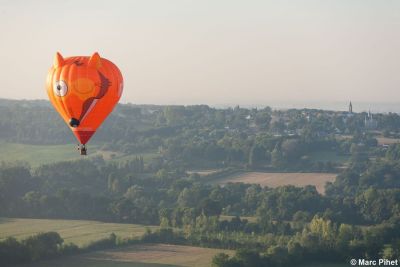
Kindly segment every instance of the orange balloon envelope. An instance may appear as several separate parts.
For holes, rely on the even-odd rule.
[[[123,89],[123,78],[119,69],[110,61],[100,57],[96,51],[91,57],[85,56],[78,56],[63,58],[60,53],[57,53],[52,67],[48,72],[46,85],[49,98],[52,104],[73,132],[76,137],[81,144],[85,145],[93,135],[101,124],[111,112],[120,99]]]

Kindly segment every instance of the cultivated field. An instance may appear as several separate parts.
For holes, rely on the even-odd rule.
[[[162,244],[146,244],[144,245],[136,245],[124,248],[89,253],[61,259],[42,262],[35,264],[23,265],[27,267],[51,267],[55,266],[60,267],[129,267],[170,267],[174,266],[179,267],[210,267],[212,259],[215,254],[222,252],[233,255],[233,251],[185,246]]]
[[[303,187],[307,185],[314,185],[321,194],[323,194],[325,190],[324,187],[327,182],[333,182],[335,179],[337,174],[331,173],[280,173],[248,172],[240,173],[216,180],[216,183],[222,184],[226,184],[230,182],[239,182],[251,184],[259,184],[262,186],[274,187],[273,188],[285,185],[292,185],[300,187]]]
[[[379,145],[389,145],[397,143],[400,143],[400,139],[396,138],[380,137],[375,138],[377,139]]]
[[[96,221],[76,220],[30,219],[0,218],[0,240],[10,236],[19,239],[23,239],[29,236],[42,232],[57,231],[64,240],[65,243],[74,243],[79,246],[83,246],[88,244],[93,241],[108,237],[111,233],[115,233],[118,236],[124,238],[138,237],[144,234],[147,227],[153,230],[159,227],[154,226],[148,227],[140,225],[130,224],[104,223]]]

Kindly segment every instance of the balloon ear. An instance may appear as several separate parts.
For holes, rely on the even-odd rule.
[[[62,56],[59,52],[57,52],[55,58],[54,57],[54,61],[53,65],[55,69],[56,68],[63,66],[65,62],[64,63],[64,58]]]
[[[100,56],[96,51],[90,58],[88,63],[89,67],[92,67],[97,69],[101,67],[101,58]]]

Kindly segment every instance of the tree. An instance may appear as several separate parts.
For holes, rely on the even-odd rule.
[[[347,250],[350,243],[350,242],[354,237],[355,230],[353,226],[345,224],[341,224],[338,230],[337,241],[336,241],[338,249],[345,251]]]
[[[275,147],[271,154],[271,163],[274,168],[281,168],[285,163],[283,155],[279,147]]]
[[[285,264],[288,259],[288,251],[286,247],[274,245],[274,246],[269,247],[267,250],[267,254],[274,262],[278,263],[278,266],[281,266]],[[250,264],[249,267],[251,266]]]
[[[249,158],[249,162],[248,162],[251,167],[256,167],[264,163],[265,165],[266,161],[266,157],[265,148],[259,145],[253,145],[251,149],[250,148]]]
[[[262,112],[258,112],[255,118],[255,122],[257,125],[258,126],[263,129],[267,129],[269,126],[270,122],[272,118],[270,114],[270,111],[260,111]]]
[[[202,200],[199,206],[199,207],[203,213],[207,216],[217,216],[221,213],[222,207],[221,208],[221,203],[217,201],[215,201],[209,198],[205,198],[207,199]]]
[[[0,242],[0,262],[1,262],[7,266],[7,265],[11,265],[19,263],[28,262],[31,260],[29,253],[26,247],[22,243],[17,241],[14,237],[9,237],[4,240]]]
[[[394,144],[390,146],[386,153],[386,158],[390,160],[400,160],[400,144]]]
[[[38,234],[38,235],[27,238],[24,242],[29,251],[30,257],[33,261],[53,257],[57,255],[59,246],[63,243],[63,240],[58,233],[54,232],[48,232],[46,233]]]
[[[281,149],[283,157],[289,161],[293,161],[298,159],[304,152],[303,151],[303,147],[299,140],[293,139],[288,139],[282,142]]]
[[[164,109],[164,115],[169,125],[177,125],[184,122],[186,112],[185,107],[181,106],[169,106]]]
[[[324,246],[328,248],[334,248],[335,246],[335,242],[337,234],[337,227],[329,220],[324,220],[324,219],[317,216],[315,216],[309,224],[310,232],[315,234],[319,237],[320,241],[320,245]]]
[[[212,260],[212,266],[215,267],[229,267],[229,255],[228,255],[224,253],[219,253],[215,255]]]

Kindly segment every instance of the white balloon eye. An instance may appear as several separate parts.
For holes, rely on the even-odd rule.
[[[55,82],[53,87],[54,93],[58,96],[62,97],[66,95],[68,91],[68,87],[66,83],[64,81],[60,80]]]

